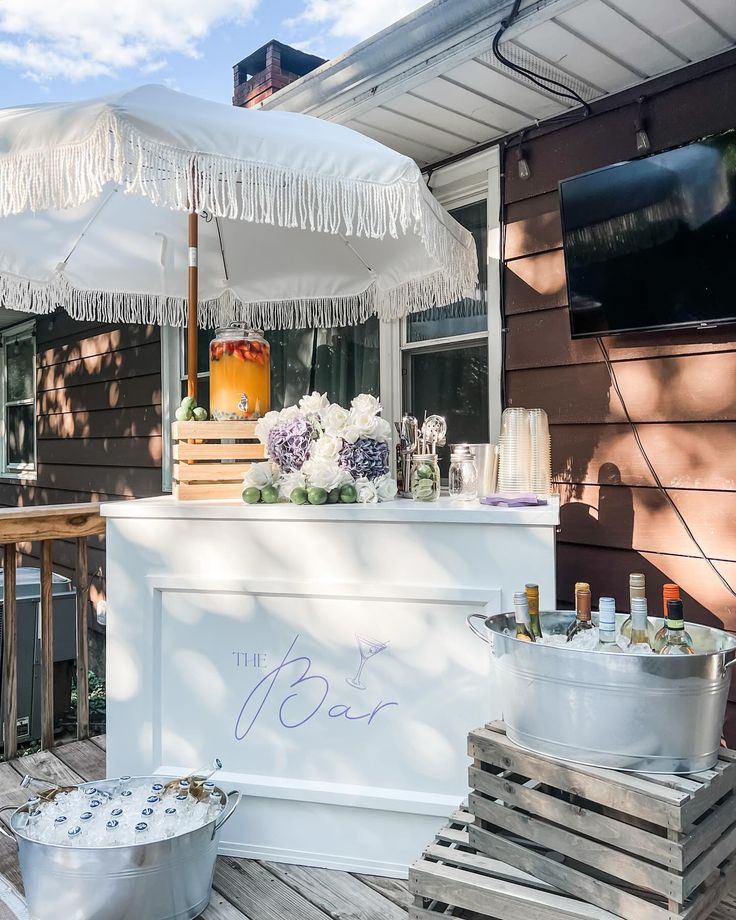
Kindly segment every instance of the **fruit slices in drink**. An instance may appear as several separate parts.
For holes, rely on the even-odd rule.
[[[226,338],[222,339],[216,338],[210,345],[210,397],[211,417],[216,420],[230,420],[257,419],[270,410],[270,349],[268,343],[261,339]]]

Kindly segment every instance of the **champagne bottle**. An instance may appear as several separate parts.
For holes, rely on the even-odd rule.
[[[567,642],[571,641],[575,636],[584,631],[593,629],[593,625],[591,617],[591,594],[589,584],[580,582],[576,583],[575,590],[576,618],[567,630]]]
[[[634,598],[646,598],[645,587],[645,576],[640,573],[631,573],[629,577],[630,612],[632,610]],[[621,627],[621,636],[630,640],[632,625],[632,616],[631,612]]]
[[[615,599],[610,597],[600,597],[599,602],[599,641],[596,647],[597,651],[609,653],[622,653],[623,649],[618,644],[616,640],[616,622]]]
[[[679,586],[673,583],[668,583],[663,586],[663,612],[664,622],[662,626],[655,634],[654,645],[655,651],[660,652],[664,644],[667,633],[667,621],[668,611],[667,604],[668,600],[673,599],[680,600],[680,591]]]
[[[514,594],[514,607],[516,623],[516,638],[528,642],[535,642],[535,639],[531,631],[529,609],[526,591],[521,591]]]
[[[539,589],[537,584],[527,584],[525,588],[528,604],[531,632],[535,638],[541,638],[542,636],[539,612]]]
[[[626,651],[639,652],[653,651],[652,644],[653,639],[651,627],[648,617],[648,610],[646,598],[640,597],[633,597],[632,602],[631,618],[632,622],[629,642]]]
[[[666,635],[660,654],[665,655],[687,655],[696,653],[691,638],[684,628],[683,607],[681,600],[677,599],[668,599],[667,604]]]

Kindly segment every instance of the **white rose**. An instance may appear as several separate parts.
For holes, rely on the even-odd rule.
[[[390,442],[392,437],[392,429],[390,423],[383,418],[377,417],[375,420],[374,434],[373,435],[374,439],[381,442]]]
[[[356,429],[359,433],[359,437],[373,438],[376,428],[376,424],[379,420],[374,414],[353,408],[349,414],[348,426],[351,430]]]
[[[330,491],[335,488],[344,484],[346,471],[339,467],[336,461],[324,459],[309,459],[302,465],[302,471],[305,475],[309,485]]]
[[[281,414],[277,411],[269,411],[261,418],[256,422],[255,431],[256,438],[263,444],[267,443],[269,433],[275,425],[279,423]]]
[[[392,500],[396,497],[398,489],[396,481],[387,474],[374,480],[374,484],[377,492],[378,501],[388,501]]]
[[[275,467],[269,460],[264,462],[254,463],[249,467],[244,477],[243,482],[246,487],[254,486],[262,490],[266,487],[274,484],[278,476],[278,467]]]
[[[342,437],[344,429],[347,423],[349,416],[348,411],[335,402],[327,407],[321,415],[322,426],[325,434],[337,438]]]
[[[312,443],[311,450],[311,456],[315,459],[338,461],[343,444],[342,439],[334,437],[328,435],[324,435]]]
[[[316,415],[320,415],[329,405],[329,401],[326,394],[320,394],[315,391],[312,394],[303,396],[299,401],[299,407],[302,413],[307,416]]]
[[[374,416],[380,413],[382,409],[380,402],[376,397],[369,394],[360,394],[351,401],[352,408],[361,413],[366,413]]]
[[[279,417],[279,422],[287,422],[292,420],[301,416],[301,412],[298,406],[294,405],[283,409],[278,413]]]
[[[295,470],[288,473],[282,474],[277,483],[280,501],[290,501],[293,490],[297,488],[305,488],[306,482],[304,474],[299,470]]]
[[[360,503],[375,503],[379,501],[376,485],[365,477],[361,477],[354,482],[357,494],[357,501]]]
[[[344,441],[350,444],[354,444],[362,435],[361,431],[355,424],[349,424],[345,426],[342,436]]]

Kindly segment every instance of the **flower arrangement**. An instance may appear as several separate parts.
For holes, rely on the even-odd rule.
[[[389,473],[389,444],[392,426],[381,417],[381,404],[376,397],[365,393],[355,396],[349,409],[328,401],[326,394],[314,392],[301,398],[298,405],[268,413],[256,423],[256,438],[267,447],[268,460],[250,466],[244,478],[243,498],[247,503],[289,501],[296,504],[353,503],[372,503],[394,499],[397,493],[397,484]]]

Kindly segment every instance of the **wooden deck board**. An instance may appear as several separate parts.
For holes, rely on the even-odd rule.
[[[198,920],[343,920],[404,920],[410,900],[406,881],[328,870],[222,857],[217,864],[214,889],[210,905]],[[41,752],[0,765],[0,805],[21,804],[28,794],[19,785],[21,777],[27,773],[56,782],[71,783],[101,779],[105,774],[105,736],[98,736],[89,740],[68,743],[48,752]],[[4,837],[0,837],[0,874],[22,891],[16,847]],[[711,916],[708,920],[736,920],[736,887]],[[5,812],[0,817],[6,824],[11,812]]]

